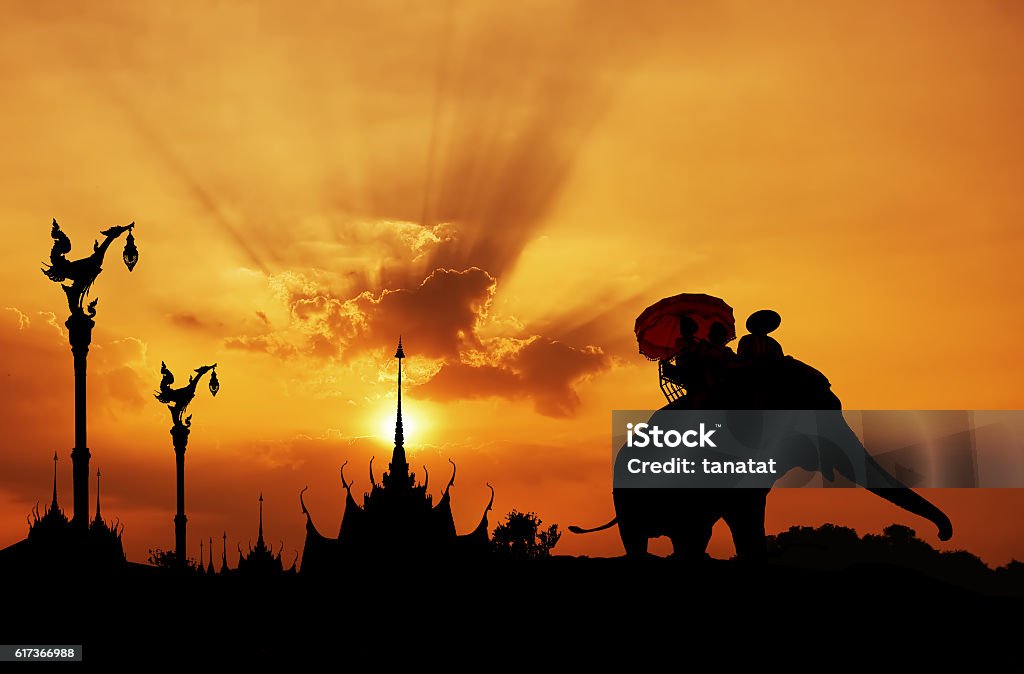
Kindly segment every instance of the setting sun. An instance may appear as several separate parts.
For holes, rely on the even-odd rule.
[[[395,431],[395,404],[393,400],[387,405],[382,407],[376,417],[375,434],[388,443],[393,442]],[[425,427],[425,421],[416,413],[403,407],[402,413],[404,436],[407,444],[421,441]]]

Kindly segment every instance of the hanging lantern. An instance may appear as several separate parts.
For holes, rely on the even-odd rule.
[[[129,271],[132,271],[136,265],[139,257],[133,234],[131,230],[129,230],[123,254],[124,261]]]
[[[216,396],[220,388],[219,381],[217,377],[216,370],[213,370],[211,378],[209,384],[209,388],[212,395]]]

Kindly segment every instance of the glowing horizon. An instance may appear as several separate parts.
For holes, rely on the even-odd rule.
[[[451,457],[460,467],[452,505],[460,532],[476,524],[493,482],[497,494],[491,524],[515,507],[561,525],[607,521],[612,511],[607,444],[608,412],[661,405],[653,366],[636,354],[632,321],[648,303],[682,291],[707,292],[730,303],[740,324],[751,311],[772,306],[784,317],[778,336],[787,352],[825,372],[847,409],[1020,409],[1019,368],[1012,359],[1024,327],[1016,268],[1024,250],[1019,189],[1024,172],[1024,133],[1019,126],[1022,13],[1017,6],[910,3],[882,9],[853,4],[753,7],[718,1],[698,5],[652,2],[628,10],[613,3],[452,3],[448,5],[227,3],[204,9],[203,22],[151,3],[76,5],[54,16],[29,6],[10,9],[3,27],[0,125],[9,140],[0,164],[7,235],[0,257],[3,451],[0,455],[0,547],[22,539],[31,504],[48,501],[55,449],[63,507],[71,504],[72,372],[62,292],[38,272],[50,249],[50,218],[58,219],[80,258],[103,228],[133,221],[141,260],[130,274],[110,256],[91,296],[100,299],[89,363],[89,434],[93,468],[104,471],[103,512],[126,523],[125,546],[133,562],[173,542],[173,464],[167,411],[153,400],[162,359],[177,374],[216,360],[222,391],[196,397],[186,479],[190,545],[228,529],[229,547],[255,533],[255,497],[264,492],[267,536],[301,549],[300,489],[325,532],[338,525],[344,501],[337,468],[366,489],[366,463],[393,439],[396,338],[406,339],[403,410],[410,463],[447,476]],[[1020,506],[1019,491],[929,493],[955,520],[957,535],[942,549],[965,548],[996,564],[1024,555],[1022,523],[992,519],[991,513]],[[777,490],[769,500],[769,530],[833,521],[873,532],[894,521],[927,531],[927,525],[864,492],[811,493]],[[615,531],[561,539],[558,554],[620,554]],[[731,545],[719,530],[712,552],[727,556]]]

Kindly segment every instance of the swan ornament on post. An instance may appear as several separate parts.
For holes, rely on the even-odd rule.
[[[192,416],[182,417],[196,394],[196,389],[203,376],[208,372],[212,372],[209,384],[211,395],[216,396],[221,386],[216,373],[217,364],[205,365],[196,369],[185,386],[178,388],[171,388],[175,377],[162,361],[160,389],[155,394],[156,399],[167,406],[172,418],[172,427],[170,431],[176,458],[176,514],[174,518],[175,528],[175,558],[180,569],[185,569],[186,549],[186,528],[187,518],[185,514],[184,495],[184,461],[190,430]]]
[[[53,218],[50,235],[53,241],[48,262],[40,270],[50,280],[60,285],[65,294],[70,313],[65,323],[74,360],[75,444],[72,451],[74,494],[74,513],[73,522],[77,528],[85,530],[89,522],[89,462],[91,455],[87,444],[86,392],[87,357],[91,341],[91,333],[95,323],[97,299],[85,304],[91,288],[101,271],[105,254],[111,243],[123,234],[128,233],[123,259],[130,272],[137,264],[139,255],[133,235],[134,222],[124,226],[115,226],[102,231],[103,242],[94,241],[92,254],[77,260],[68,260],[72,246],[70,238],[62,231],[57,221]]]
[[[63,232],[54,218],[51,229],[51,237],[54,241],[50,255],[50,261],[41,270],[50,280],[60,284],[66,295],[72,316],[88,314],[91,318],[95,316],[95,300],[86,306],[84,302],[102,269],[103,259],[111,243],[127,231],[128,235],[123,253],[124,262],[130,273],[135,267],[140,257],[133,234],[134,222],[124,226],[115,226],[99,232],[105,237],[102,243],[94,240],[93,251],[89,256],[76,260],[68,260],[66,256],[70,253],[72,245],[69,237]]]

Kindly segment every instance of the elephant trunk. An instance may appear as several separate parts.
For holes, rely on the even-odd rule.
[[[949,540],[952,536],[952,524],[947,515],[935,505],[910,488],[904,485],[886,471],[872,458],[868,456],[866,462],[866,488],[873,493],[910,512],[929,520],[937,526],[939,539],[943,541]]]
[[[822,436],[832,441],[837,451],[835,457],[841,460],[827,462],[846,478],[864,487],[873,493],[910,512],[929,520],[937,526],[940,540],[949,540],[952,536],[952,524],[948,517],[939,508],[888,473],[867,451],[856,435],[844,420],[841,412],[819,412],[818,421]],[[826,463],[823,459],[823,468]]]

